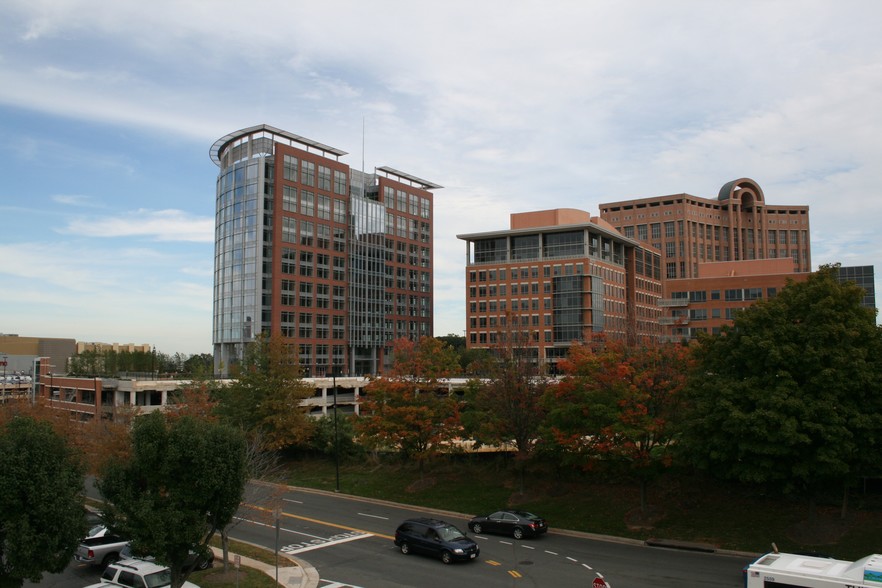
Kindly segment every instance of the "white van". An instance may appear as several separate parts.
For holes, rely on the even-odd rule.
[[[772,552],[763,556],[745,568],[745,588],[860,588],[869,587],[882,588],[882,555],[876,554],[870,555],[853,562],[814,556]]]

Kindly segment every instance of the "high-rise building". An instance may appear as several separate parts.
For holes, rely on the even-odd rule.
[[[657,337],[659,329],[659,299],[661,295],[661,261],[658,251],[622,235],[603,220],[575,208],[511,214],[510,229],[459,235],[467,244],[466,288],[467,314],[466,342],[469,348],[493,348],[515,344],[542,367],[554,372],[557,361],[566,356],[573,342],[585,341],[597,333],[634,342],[643,337]]]
[[[375,168],[373,173],[354,170],[339,160],[346,152],[267,125],[258,125],[223,136],[211,147],[210,156],[217,166],[213,342],[216,373],[225,374],[242,356],[245,346],[261,333],[279,337],[290,347],[306,376],[340,374],[360,375],[379,373],[390,364],[392,340],[403,337],[411,339],[433,335],[433,192],[441,186],[389,167]]]
[[[674,341],[688,340],[701,332],[717,333],[723,325],[730,324],[735,313],[757,301],[773,297],[791,280],[799,281],[806,278],[811,270],[811,253],[808,206],[767,205],[762,189],[752,179],[742,178],[724,184],[715,200],[684,194],[651,197],[601,204],[599,215],[626,236],[651,245],[660,251],[663,259],[663,295],[660,301],[662,311],[660,319],[663,340]]]
[[[768,205],[762,190],[756,182],[746,177],[726,183],[721,189],[716,200],[684,194],[650,197],[600,204],[600,216],[627,237],[651,244],[663,254],[664,279],[699,278],[698,264],[702,263],[785,258],[793,259],[793,273],[811,272],[811,254],[808,206]]]

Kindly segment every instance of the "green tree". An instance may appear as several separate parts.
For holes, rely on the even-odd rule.
[[[311,451],[331,457],[338,455],[342,458],[350,458],[360,455],[363,451],[360,445],[356,443],[355,438],[354,415],[338,414],[336,420],[332,412],[326,416],[316,419],[315,428],[307,446]]]
[[[80,461],[62,437],[55,433],[50,424],[27,417],[13,417],[0,428],[0,587],[20,587],[25,579],[36,583],[41,581],[43,572],[59,573],[68,565],[85,531],[86,525],[81,495],[84,481]]]
[[[248,437],[261,439],[269,449],[278,449],[305,443],[311,434],[314,425],[301,401],[314,395],[313,387],[303,382],[297,357],[291,355],[287,346],[278,338],[260,337],[248,347],[236,380],[228,385],[217,390],[218,407],[216,411],[223,421],[242,429]]]
[[[486,365],[487,377],[482,380],[471,380],[467,388],[466,407],[462,419],[466,433],[479,445],[493,445],[499,447],[513,445],[516,451],[521,490],[524,491],[524,468],[538,439],[539,428],[544,418],[544,408],[542,400],[547,384],[546,378],[540,377],[537,363],[531,353],[529,333],[523,333],[515,328],[507,331],[500,344],[494,348],[491,360]]]
[[[183,363],[182,368],[183,373],[189,376],[211,376],[213,373],[213,357],[211,354],[203,353],[189,356]]]
[[[448,393],[447,386],[443,381],[457,370],[456,353],[439,339],[425,337],[416,343],[402,338],[394,343],[394,361],[390,374],[374,381],[365,388],[365,397],[361,405],[361,415],[356,423],[356,430],[366,446],[381,449],[395,448],[406,459],[417,460],[421,474],[426,460],[451,446],[448,444],[460,434],[459,416],[460,402],[457,397]]]
[[[247,476],[245,440],[241,433],[228,426],[187,416],[173,417],[157,411],[137,418],[133,424],[131,453],[128,458],[110,461],[98,482],[99,489],[107,500],[105,515],[109,526],[125,536],[131,537],[134,551],[152,555],[171,569],[172,587],[179,588],[191,572],[183,567],[191,550],[204,554],[212,536],[231,521],[241,501]]]
[[[724,328],[719,336],[702,337],[695,353],[696,363],[689,385],[690,413],[682,447],[697,464],[723,477],[773,487],[787,493],[800,493],[812,499],[823,489],[845,487],[845,483],[872,472],[878,475],[882,454],[882,343],[874,311],[860,306],[863,290],[853,283],[838,283],[836,266],[825,266],[802,282],[788,284],[775,298],[754,304],[737,315],[731,328]]]

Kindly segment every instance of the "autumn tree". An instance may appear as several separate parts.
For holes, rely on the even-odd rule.
[[[304,443],[310,436],[313,425],[301,401],[314,395],[313,387],[303,381],[297,358],[280,339],[262,336],[249,345],[236,379],[228,385],[217,390],[218,404],[216,411],[223,421],[245,431],[248,436],[262,439],[267,449],[281,449],[292,445]]]
[[[445,448],[460,432],[459,416],[460,402],[455,396],[448,393],[446,384],[441,381],[457,371],[456,353],[439,339],[425,337],[416,343],[402,338],[394,342],[394,362],[389,374],[370,383],[365,390],[366,395],[361,406],[361,415],[356,424],[356,431],[367,446],[375,448],[390,448],[398,450],[404,458],[417,460],[422,474],[425,461]]]
[[[85,531],[86,523],[81,493],[83,489],[83,471],[78,457],[62,437],[55,432],[49,423],[24,416],[20,416],[5,421],[0,427],[0,587],[20,587],[26,579],[37,584],[41,581],[43,572],[60,573],[68,565]]]
[[[687,349],[677,344],[662,344],[646,341],[633,345],[599,336],[587,344],[573,346],[567,359],[559,364],[565,375],[562,382],[548,393],[545,400],[549,412],[546,423],[545,438],[564,452],[576,457],[584,467],[597,462],[625,464],[640,483],[642,509],[646,508],[646,486],[659,467],[669,463],[677,431],[677,419],[688,372],[689,354]]]
[[[547,384],[546,378],[540,376],[535,350],[529,331],[523,332],[515,325],[510,329],[504,330],[499,344],[494,347],[486,365],[486,376],[479,380],[471,380],[467,388],[466,407],[462,418],[466,433],[479,445],[491,445],[499,447],[512,444],[516,451],[522,493],[524,489],[524,467],[538,439],[539,428],[545,415],[542,400]]]
[[[106,499],[105,515],[108,525],[124,536],[131,537],[133,551],[151,554],[171,569],[172,588],[179,588],[191,571],[184,567],[191,551],[203,553],[210,549],[209,542],[214,535],[231,521],[241,501],[247,476],[245,440],[240,431],[222,424],[188,416],[171,418],[162,412],[156,411],[137,418],[132,428],[130,456],[126,459],[114,460],[107,464],[98,482],[98,488]]]
[[[799,493],[812,498],[827,488],[842,488],[862,475],[878,475],[882,456],[882,341],[873,310],[861,306],[863,290],[853,283],[839,283],[836,266],[824,266],[801,283],[790,282],[775,298],[757,303],[737,314],[732,326],[724,328],[720,335],[701,338],[689,387],[690,410],[682,446],[696,464],[724,478],[773,487],[787,493]]]

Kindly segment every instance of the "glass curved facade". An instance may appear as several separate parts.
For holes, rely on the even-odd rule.
[[[260,297],[261,277],[261,224],[263,187],[267,168],[272,169],[272,158],[259,155],[253,158],[237,161],[221,169],[217,182],[215,239],[213,337],[217,359],[227,365],[241,354],[241,347],[260,332],[261,316]]]

